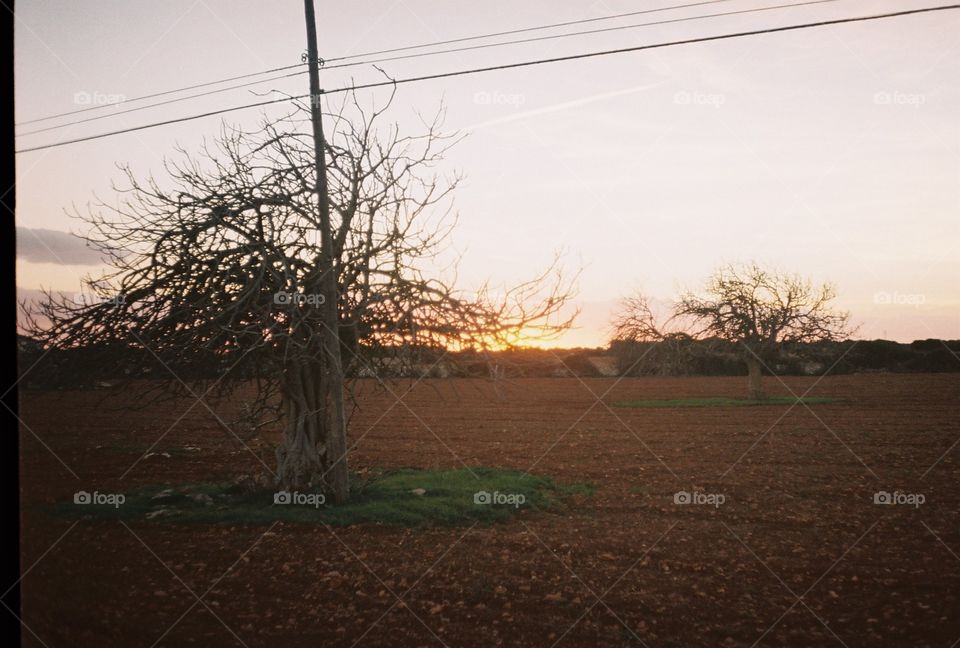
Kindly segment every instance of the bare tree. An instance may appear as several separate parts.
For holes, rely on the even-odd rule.
[[[666,322],[658,323],[645,297],[637,296],[624,300],[622,311],[614,322],[615,340],[668,340],[683,336],[701,340],[719,339],[737,344],[742,349],[742,358],[748,370],[748,398],[763,399],[762,375],[764,366],[768,366],[785,345],[842,339],[852,333],[848,327],[848,314],[831,310],[830,303],[835,297],[835,289],[829,284],[814,286],[812,282],[799,276],[763,268],[755,263],[739,265],[730,264],[716,271],[709,279],[702,293],[686,292],[674,306]]]
[[[49,349],[98,349],[98,362],[128,371],[139,363],[159,363],[171,370],[170,380],[158,381],[162,395],[193,392],[190,378],[216,373],[208,380],[211,396],[228,396],[243,381],[256,383],[256,402],[246,405],[261,423],[283,422],[283,438],[276,450],[278,482],[289,488],[320,487],[342,502],[349,494],[346,439],[331,426],[327,366],[322,348],[323,320],[315,173],[308,108],[299,104],[294,112],[251,133],[224,126],[215,142],[195,157],[178,148],[178,160],[165,162],[166,179],[138,179],[128,167],[117,203],[100,202],[80,216],[91,226],[86,239],[102,253],[112,270],[84,281],[98,300],[80,304],[63,295],[48,294],[42,304],[26,307],[27,330]],[[559,314],[572,289],[554,264],[542,275],[504,292],[483,287],[468,295],[432,268],[454,225],[449,199],[460,177],[440,178],[431,169],[458,138],[441,132],[442,110],[424,124],[423,134],[402,136],[395,124],[379,126],[390,103],[369,107],[350,94],[326,118],[333,126],[327,145],[335,272],[338,285],[339,336],[346,374],[377,376],[384,367],[419,366],[449,350],[505,346],[522,330],[525,337],[556,335],[572,323]]]
[[[616,314],[612,323],[613,333],[613,341],[632,342],[655,342],[663,339],[664,334],[651,306],[649,298],[641,292],[621,299],[619,310]]]
[[[667,324],[660,321],[648,297],[639,293],[621,299],[620,307],[612,322],[613,335],[609,344],[617,358],[619,372],[624,375],[677,375],[692,371],[693,347],[694,340],[685,332],[668,330]]]

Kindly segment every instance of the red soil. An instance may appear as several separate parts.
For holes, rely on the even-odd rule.
[[[25,392],[21,403],[22,549],[25,646],[71,646],[545,646],[926,646],[948,648],[960,638],[960,445],[960,375],[885,375],[768,379],[771,392],[843,397],[850,402],[825,405],[687,409],[608,409],[615,400],[740,395],[745,386],[740,378],[614,379],[433,380],[392,384],[389,392],[364,383],[351,431],[351,468],[502,466],[596,486],[595,494],[575,497],[563,513],[523,512],[511,521],[486,528],[401,529],[370,525],[337,529],[283,523],[267,528],[89,521],[77,523],[50,514],[48,504],[70,498],[75,490],[124,491],[148,484],[228,479],[265,470],[257,455],[272,469],[271,438],[237,445],[203,406],[186,401],[129,412],[110,409],[124,395],[105,392]],[[874,492],[899,490],[927,498],[920,507],[874,505]],[[723,493],[723,506],[674,505],[677,490]],[[136,460],[163,434],[153,452],[193,446],[200,449]]]

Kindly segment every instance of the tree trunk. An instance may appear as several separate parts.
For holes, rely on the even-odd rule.
[[[338,502],[341,486],[336,481],[340,467],[345,464],[343,444],[330,443],[331,432],[330,417],[332,413],[325,389],[323,368],[318,361],[293,362],[285,369],[282,396],[284,423],[283,439],[277,449],[277,478],[280,486],[289,490],[313,489],[332,494]]]
[[[328,337],[327,343],[337,347],[338,353],[334,360],[335,366],[330,368],[329,374],[325,376],[323,394],[325,399],[327,418],[323,419],[326,424],[324,430],[325,434],[321,437],[325,451],[323,455],[325,482],[333,496],[335,502],[339,504],[345,503],[349,498],[349,476],[347,460],[346,419],[344,400],[344,380],[339,352],[339,338],[335,335],[332,343]]]
[[[746,363],[748,368],[748,398],[752,400],[761,400],[765,399],[765,395],[762,384],[762,366],[760,361],[756,358],[751,356],[746,359]]]

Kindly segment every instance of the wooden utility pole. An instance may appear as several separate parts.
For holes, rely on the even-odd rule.
[[[327,438],[322,441],[325,446],[326,458],[338,462],[326,469],[334,500],[339,503],[349,499],[349,483],[346,452],[346,433],[343,376],[339,337],[339,301],[330,214],[321,105],[321,93],[319,81],[319,64],[314,5],[313,0],[304,0],[312,121],[321,236],[320,273],[320,288],[324,296],[323,313],[324,331],[323,339],[326,373],[326,405],[329,409],[327,431]]]

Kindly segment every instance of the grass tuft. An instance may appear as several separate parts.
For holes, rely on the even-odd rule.
[[[806,405],[844,402],[844,399],[829,397],[810,397],[798,398],[791,396],[773,396],[760,400],[742,399],[723,397],[669,399],[619,401],[612,404],[617,407],[644,408],[691,408],[714,407],[746,407],[776,405],[806,404]]]
[[[401,469],[363,477],[353,475],[351,500],[342,506],[326,502],[277,504],[274,489],[251,490],[232,483],[202,483],[147,487],[124,494],[124,502],[118,506],[61,502],[53,507],[58,514],[89,519],[147,520],[159,523],[209,523],[239,525],[267,525],[277,521],[342,526],[369,523],[408,527],[468,525],[475,522],[487,525],[508,519],[523,510],[547,511],[561,509],[569,496],[593,493],[590,484],[559,485],[548,478],[495,468],[465,468],[458,470]],[[482,492],[514,497],[509,502],[475,503],[475,493]]]

